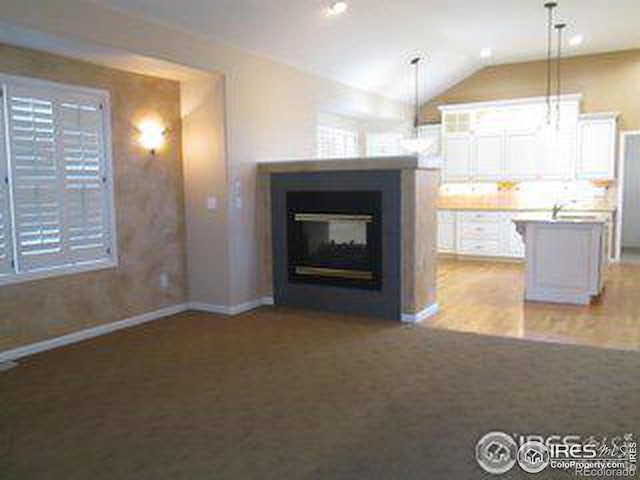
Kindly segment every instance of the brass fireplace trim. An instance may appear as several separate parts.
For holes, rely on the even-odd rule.
[[[358,222],[371,223],[373,220],[373,216],[364,214],[363,215],[351,214],[336,214],[296,213],[293,220],[298,221],[323,222],[339,221],[342,222]]]
[[[368,271],[364,271],[341,269],[337,269],[317,267],[308,267],[296,266],[295,269],[296,274],[301,275],[333,277],[361,280],[373,280],[373,273]]]

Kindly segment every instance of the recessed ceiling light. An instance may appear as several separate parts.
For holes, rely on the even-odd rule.
[[[343,13],[347,11],[348,7],[348,6],[347,2],[343,1],[334,1],[328,9],[328,13],[332,15],[338,15]]]
[[[493,55],[493,51],[491,48],[487,47],[481,49],[480,54],[481,58],[489,58]]]
[[[584,39],[583,35],[579,34],[572,37],[569,42],[571,46],[578,46],[582,44],[584,40]]]

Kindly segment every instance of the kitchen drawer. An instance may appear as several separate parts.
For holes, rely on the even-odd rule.
[[[501,213],[497,212],[486,212],[475,211],[471,212],[462,212],[458,213],[458,218],[462,223],[471,222],[496,222],[500,221],[501,217]]]
[[[500,224],[496,222],[483,222],[476,221],[472,222],[464,222],[460,224],[460,235],[462,239],[472,239],[476,238],[481,239],[490,240],[498,242],[500,237]]]
[[[489,256],[500,256],[500,241],[472,239],[460,239],[459,249],[459,253],[468,255]]]

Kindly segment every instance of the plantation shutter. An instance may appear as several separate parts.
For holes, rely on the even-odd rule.
[[[0,277],[9,274],[13,272],[12,263],[12,240],[10,210],[10,202],[8,180],[8,166],[6,154],[4,110],[0,107]],[[4,92],[0,89],[0,93],[4,97]]]
[[[108,204],[105,164],[104,159],[103,118],[102,107],[98,98],[80,95],[66,95],[59,105],[61,162],[63,166],[66,222],[68,241],[66,245],[70,257],[74,263],[94,262],[110,258],[110,247]]]
[[[317,129],[317,146],[319,158],[346,158],[359,156],[359,143],[358,132],[346,130],[320,125]]]
[[[70,89],[17,84],[8,84],[7,101],[16,241],[19,272],[26,272],[63,268],[104,261],[111,259],[109,203],[105,166],[104,117],[99,96],[74,92]]]
[[[63,176],[56,153],[58,141],[55,123],[54,101],[48,89],[10,85],[7,89],[7,102],[12,173],[12,182],[18,262],[22,271],[31,271],[53,266],[58,267],[66,263],[63,241],[63,225],[62,196]]]

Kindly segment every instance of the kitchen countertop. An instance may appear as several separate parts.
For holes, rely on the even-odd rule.
[[[555,219],[553,218],[551,214],[543,212],[524,213],[514,218],[513,221],[517,223],[535,223],[558,224],[603,224],[607,222],[607,213],[595,213],[591,215],[578,214],[572,215],[566,211],[561,211]]]
[[[437,206],[438,210],[477,211],[482,211],[543,212],[552,211],[554,203],[536,199],[527,199],[516,196],[518,195],[497,194],[499,195],[475,196],[449,195],[445,196],[441,195],[438,199]],[[568,212],[592,212],[611,213],[616,211],[615,203],[606,198],[602,197],[590,200],[584,200],[573,204],[569,204],[563,207],[563,211]]]

